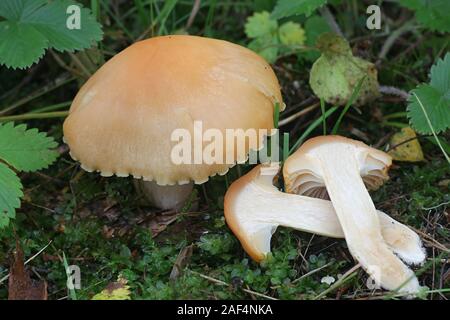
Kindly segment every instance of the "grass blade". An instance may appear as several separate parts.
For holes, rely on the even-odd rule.
[[[340,124],[344,116],[356,98],[359,94],[361,87],[363,83],[366,78],[366,76],[364,76],[364,77],[360,79],[351,96],[340,115],[334,126],[332,130],[333,135],[337,134]]]
[[[303,142],[310,133],[326,119],[338,109],[338,107],[334,106],[325,112],[323,116],[317,119],[310,125],[296,142],[292,148],[290,149],[289,154],[292,154]]]

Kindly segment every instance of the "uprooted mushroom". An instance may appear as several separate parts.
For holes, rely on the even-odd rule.
[[[326,236],[346,239],[350,252],[361,265],[382,288],[408,293],[416,293],[420,287],[418,281],[413,272],[398,257],[409,264],[418,264],[423,262],[426,256],[420,239],[414,231],[380,211],[376,210],[366,188],[376,189],[388,178],[387,171],[392,162],[389,155],[357,141],[337,136],[329,136],[310,139],[286,161],[283,170],[283,176],[287,193],[279,191],[272,183],[280,168],[276,165],[259,165],[231,185],[225,197],[224,211],[227,223],[237,237],[248,254],[256,261],[262,261],[270,251],[270,239],[279,225]]]
[[[286,161],[283,168],[283,175],[287,192],[315,196],[329,196],[344,234],[349,250],[353,256],[368,273],[376,273],[373,278],[382,288],[408,293],[416,293],[420,287],[417,279],[414,274],[390,249],[383,236],[379,216],[365,185],[372,189],[378,187],[388,178],[387,171],[391,164],[391,158],[388,154],[370,147],[361,142],[338,136],[321,136],[309,140],[305,143],[292,155]]]
[[[224,211],[227,224],[240,241],[242,246],[251,257],[258,262],[263,260],[270,251],[270,243],[272,235],[279,226],[289,227],[298,230],[335,238],[344,238],[344,233],[330,201],[304,196],[285,193],[277,189],[273,182],[279,171],[279,164],[259,165],[233,183],[227,191],[224,201]],[[406,262],[415,264],[422,263],[425,257],[421,241],[417,234],[409,228],[393,219],[381,211],[377,211],[381,226],[382,235],[389,248]]]

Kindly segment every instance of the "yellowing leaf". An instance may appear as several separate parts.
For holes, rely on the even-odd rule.
[[[392,157],[393,159],[398,161],[413,162],[423,161],[424,157],[419,141],[417,140],[415,131],[409,127],[405,127],[399,132],[393,135],[390,141],[391,146],[393,149],[388,152]]]
[[[305,32],[298,23],[288,22],[282,25],[279,29],[279,35],[281,43],[287,45],[303,45],[305,41]]]
[[[95,295],[92,299],[93,300],[130,300],[131,298],[130,297],[131,293],[127,284],[127,280],[123,278],[119,277],[117,281],[117,282],[110,283],[103,291]]]

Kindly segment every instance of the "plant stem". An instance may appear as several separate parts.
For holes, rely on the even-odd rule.
[[[437,143],[445,157],[448,163],[450,164],[450,159],[443,147],[435,132],[427,113],[421,101],[418,97],[415,92],[412,92],[414,96],[417,100],[424,114],[428,124]]]
[[[15,121],[27,120],[36,119],[46,119],[53,118],[66,117],[69,113],[68,109],[67,111],[46,112],[44,113],[27,113],[19,115],[9,116],[0,117],[0,122]]]

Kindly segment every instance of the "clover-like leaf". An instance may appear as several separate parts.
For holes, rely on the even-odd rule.
[[[0,161],[0,228],[6,227],[9,223],[10,219],[15,218],[15,210],[20,207],[20,199],[23,195],[22,189],[22,185],[19,178],[14,171],[13,171],[6,165]]]
[[[287,22],[280,26],[279,30],[279,34],[280,42],[285,45],[300,45],[304,44],[305,40],[305,32],[301,27],[299,24],[292,22]]]
[[[429,84],[422,84],[412,90],[408,100],[409,103],[407,109],[408,117],[413,128],[418,132],[424,134],[431,134],[433,130],[437,133],[444,131],[450,127],[450,53],[447,53],[444,59],[438,59],[437,63],[432,66],[430,74],[431,79]]]
[[[56,160],[58,153],[53,149],[58,145],[51,137],[47,137],[45,133],[40,132],[36,129],[26,129],[26,125],[19,125],[14,127],[14,123],[10,122],[5,124],[0,124],[0,158],[18,170],[23,171],[33,171],[45,168]]]
[[[266,34],[255,39],[250,42],[248,46],[249,48],[257,53],[265,59],[270,63],[274,63],[278,57],[279,47],[278,37],[276,35]]]
[[[278,24],[276,20],[272,20],[269,13],[265,11],[255,13],[247,19],[245,26],[245,32],[248,38],[255,38],[267,35],[276,32],[277,28],[278,28]]]
[[[0,16],[7,20],[0,22],[0,63],[13,68],[26,68],[41,58],[47,48],[53,48],[59,51],[73,51],[91,47],[94,42],[102,39],[101,25],[95,21],[89,10],[73,0],[60,0],[48,2],[44,0],[0,0]]]
[[[278,19],[295,15],[305,14],[308,17],[317,9],[324,5],[328,0],[278,0],[278,1],[272,13],[272,17],[275,19]]]

